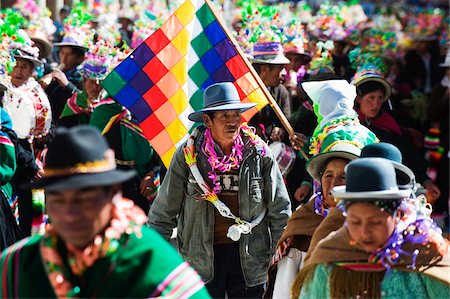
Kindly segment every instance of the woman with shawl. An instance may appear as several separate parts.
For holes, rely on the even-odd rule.
[[[429,216],[429,207],[423,201],[409,199],[412,190],[400,190],[397,186],[395,169],[391,161],[381,158],[361,158],[349,163],[346,170],[347,175],[346,186],[335,187],[332,192],[336,199],[342,200],[346,218],[345,224],[337,231],[332,233],[318,244],[307,266],[302,269],[293,290],[293,298],[312,298],[377,298],[386,297],[407,298],[411,297],[424,298],[447,297],[450,291],[450,280],[447,274],[450,268],[448,257],[448,241],[442,237],[442,233]]]
[[[306,167],[308,172],[315,181],[315,192],[307,203],[301,206],[293,213],[283,234],[277,245],[277,250],[272,263],[277,265],[277,273],[275,281],[273,298],[289,298],[289,291],[293,281],[302,265],[304,257],[309,248],[311,239],[314,232],[327,214],[329,209],[336,205],[330,191],[333,187],[345,184],[345,176],[344,169],[347,163],[360,155],[361,150],[364,146],[378,141],[375,135],[360,124],[356,113],[353,109],[353,101],[356,94],[355,89],[346,80],[331,80],[306,82],[301,85],[313,101],[319,124],[312,137],[310,149],[313,156],[308,162]]]

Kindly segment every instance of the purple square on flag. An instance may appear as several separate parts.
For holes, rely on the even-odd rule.
[[[235,81],[235,80],[231,73],[226,66],[227,65],[224,65],[216,71],[212,76],[213,80],[217,82],[230,82]]]
[[[207,87],[217,82],[212,78],[210,76],[202,85],[200,88],[204,91]]]
[[[224,31],[221,27],[217,21],[214,21],[205,28],[204,31],[210,42],[213,46],[217,45],[221,41],[226,38]]]
[[[135,102],[134,105],[129,108],[133,115],[138,121],[140,123],[142,122],[150,116],[153,112],[145,100],[146,99],[141,98]]]
[[[141,69],[130,57],[127,57],[126,59],[115,68],[115,70],[121,77],[127,81],[128,81],[135,76],[137,72]]]
[[[237,53],[234,47],[228,39],[225,39],[215,46],[215,49],[223,61],[227,61],[236,55]]]
[[[141,71],[140,70],[129,83],[132,87],[142,95],[146,93],[154,84],[150,79],[145,72]]]
[[[130,108],[141,96],[136,90],[129,85],[126,85],[125,87],[121,89],[121,91],[116,94],[115,99],[118,101],[123,105],[128,108]]]
[[[212,74],[224,64],[220,58],[220,57],[213,47],[203,55],[200,59],[203,65],[206,70],[210,75]]]
[[[141,68],[145,66],[155,55],[147,45],[146,43],[141,43],[141,45],[136,48],[130,56],[136,64],[140,66]]]

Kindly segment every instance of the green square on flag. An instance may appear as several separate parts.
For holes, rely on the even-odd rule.
[[[117,72],[113,71],[102,81],[102,85],[108,92],[112,97],[116,96],[116,95],[127,83]]]

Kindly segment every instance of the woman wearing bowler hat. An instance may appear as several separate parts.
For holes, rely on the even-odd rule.
[[[450,288],[448,251],[449,247],[448,241],[442,237],[442,233],[429,217],[429,206],[408,200],[411,190],[398,189],[395,168],[391,161],[381,158],[360,158],[349,163],[346,170],[347,176],[346,185],[334,188],[332,193],[337,199],[342,200],[346,218],[345,225],[320,242],[312,254],[310,262],[302,271],[297,282],[301,298],[351,298],[355,297],[372,298],[388,297],[405,298],[409,297],[424,298],[436,298],[449,296]],[[440,267],[432,267],[438,262]]]

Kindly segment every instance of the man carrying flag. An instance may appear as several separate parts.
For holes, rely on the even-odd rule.
[[[181,255],[196,269],[207,284],[207,289],[214,298],[224,298],[227,293],[228,298],[261,298],[264,293],[270,256],[274,253],[275,245],[282,233],[290,215],[290,202],[282,176],[269,148],[255,133],[253,128],[241,123],[241,113],[256,105],[251,103],[241,103],[238,92],[234,84],[230,82],[212,84],[204,90],[203,98],[204,108],[189,115],[190,121],[203,122],[204,126],[198,127],[184,144],[176,150],[160,190],[149,212],[148,225],[157,231],[168,240],[174,227],[178,227],[178,244]]]

